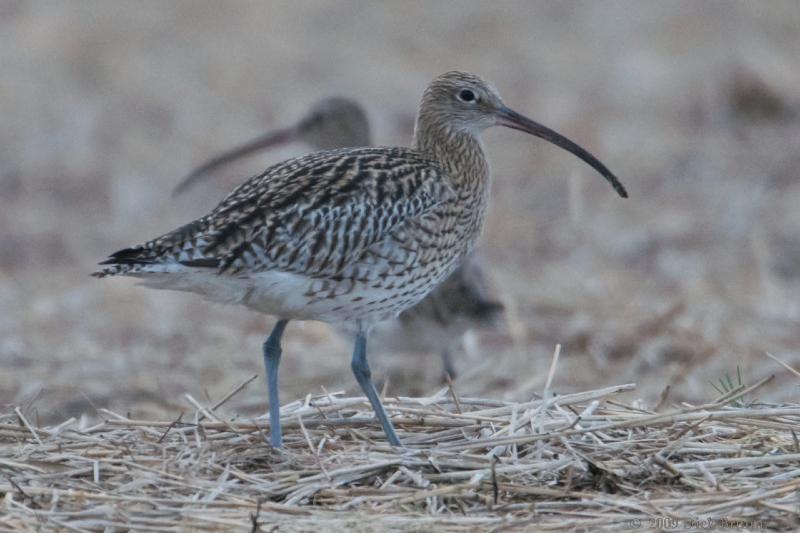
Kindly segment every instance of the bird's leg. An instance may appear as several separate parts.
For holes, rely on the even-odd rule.
[[[263,354],[266,368],[269,406],[270,424],[270,437],[271,445],[277,448],[282,446],[282,436],[280,422],[280,409],[278,383],[278,369],[282,352],[280,342],[285,328],[288,323],[288,319],[279,319],[268,338],[263,345]]]
[[[371,380],[371,371],[368,364],[366,354],[366,338],[363,334],[359,333],[356,337],[354,350],[351,365],[353,373],[358,383],[370,402],[377,417],[381,424],[389,443],[393,446],[402,447],[402,444],[397,436],[393,426],[386,413],[372,381]]]
[[[448,347],[443,349],[441,353],[441,357],[443,365],[443,369],[442,382],[447,383],[448,375],[450,379],[455,379],[456,375],[456,372],[452,357],[452,350]]]

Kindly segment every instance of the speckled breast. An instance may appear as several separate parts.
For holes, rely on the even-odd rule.
[[[369,324],[393,318],[405,310],[417,304],[437,286],[456,270],[475,245],[483,225],[488,199],[488,186],[459,191],[459,196],[439,206],[419,219],[411,220],[391,233],[389,238],[368,249],[357,263],[349,267],[333,278],[317,281],[308,292],[309,305],[320,304],[326,299],[337,303],[330,307],[330,321],[347,323],[357,322]]]

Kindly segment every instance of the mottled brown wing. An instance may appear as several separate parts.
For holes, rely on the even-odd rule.
[[[310,154],[275,166],[237,188],[208,216],[202,219],[202,229],[188,263],[200,266],[216,266],[224,273],[251,272],[275,270],[318,276],[333,276],[358,260],[366,250],[385,239],[392,231],[423,216],[438,204],[452,198],[455,193],[437,167],[411,150],[364,148],[337,150]]]

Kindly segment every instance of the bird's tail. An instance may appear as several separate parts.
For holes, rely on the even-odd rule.
[[[217,260],[204,258],[198,251],[196,235],[203,230],[205,222],[202,218],[183,226],[171,232],[142,244],[120,250],[112,254],[105,260],[99,263],[103,268],[90,275],[100,278],[118,275],[133,275],[151,273],[168,273],[180,271],[186,267],[200,267],[215,268],[219,265]]]
[[[112,254],[98,265],[105,265],[104,267],[90,275],[99,278],[118,275],[129,275],[144,271],[153,265],[157,263],[157,253],[152,249],[142,245],[131,247],[120,250]]]

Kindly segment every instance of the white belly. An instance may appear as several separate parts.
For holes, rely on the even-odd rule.
[[[393,292],[360,283],[345,282],[334,285],[330,282],[297,274],[273,271],[237,276],[218,274],[214,270],[176,265],[168,269],[161,268],[158,272],[138,272],[133,275],[141,280],[141,284],[152,288],[185,291],[199,294],[214,302],[245,305],[260,312],[282,318],[298,320],[319,320],[347,330],[361,329],[380,321],[394,318],[402,310],[376,303],[393,296]],[[368,302],[376,302],[368,307]]]

